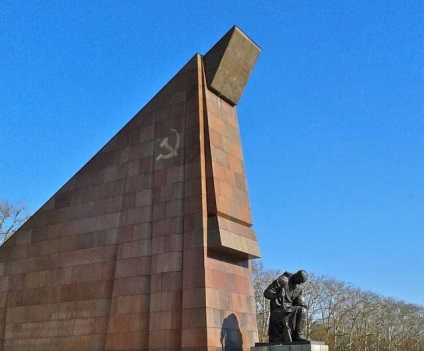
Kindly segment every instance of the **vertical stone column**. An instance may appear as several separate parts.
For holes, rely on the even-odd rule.
[[[252,281],[252,274],[249,259],[259,257],[259,250],[254,232],[251,228],[252,221],[236,110],[234,106],[238,101],[259,53],[259,48],[235,26],[204,57],[207,87],[205,97],[207,116],[206,122],[207,146],[206,156],[208,231],[208,247],[205,266],[206,288],[206,309],[208,324],[208,345],[210,350],[231,349],[249,350],[257,339],[256,315]]]

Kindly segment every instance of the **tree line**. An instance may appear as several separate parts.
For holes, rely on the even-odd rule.
[[[304,287],[303,293],[308,304],[308,317],[306,331],[307,337],[313,340],[324,341],[332,351],[424,351],[424,306],[412,304],[394,299],[381,296],[375,293],[363,290],[331,277],[309,273],[309,277]],[[253,278],[259,337],[261,342],[268,342],[269,301],[263,297],[263,292],[271,282],[284,272],[265,268],[261,261],[253,261]]]

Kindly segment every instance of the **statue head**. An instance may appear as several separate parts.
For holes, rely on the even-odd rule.
[[[299,270],[299,271],[292,275],[293,282],[297,284],[301,284],[307,281],[308,277],[307,272],[304,270]]]

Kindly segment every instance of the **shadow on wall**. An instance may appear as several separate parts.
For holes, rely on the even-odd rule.
[[[243,347],[243,342],[238,320],[235,314],[231,314],[226,318],[225,318],[222,324],[220,341],[222,346],[222,351],[242,351]]]

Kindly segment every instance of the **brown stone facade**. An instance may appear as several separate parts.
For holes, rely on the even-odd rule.
[[[173,350],[195,351],[249,350],[258,339],[249,259],[260,256],[252,224],[235,104],[246,82],[259,50],[239,29],[235,27],[209,53],[204,56],[196,54],[171,81],[16,233],[0,247],[0,351],[18,351]],[[225,79],[219,74],[232,75],[227,67],[245,67],[239,72],[235,72],[236,89],[225,85]],[[204,62],[211,62],[208,73],[219,85],[210,88]],[[240,53],[240,46],[248,47],[249,53],[234,59],[234,53]]]

